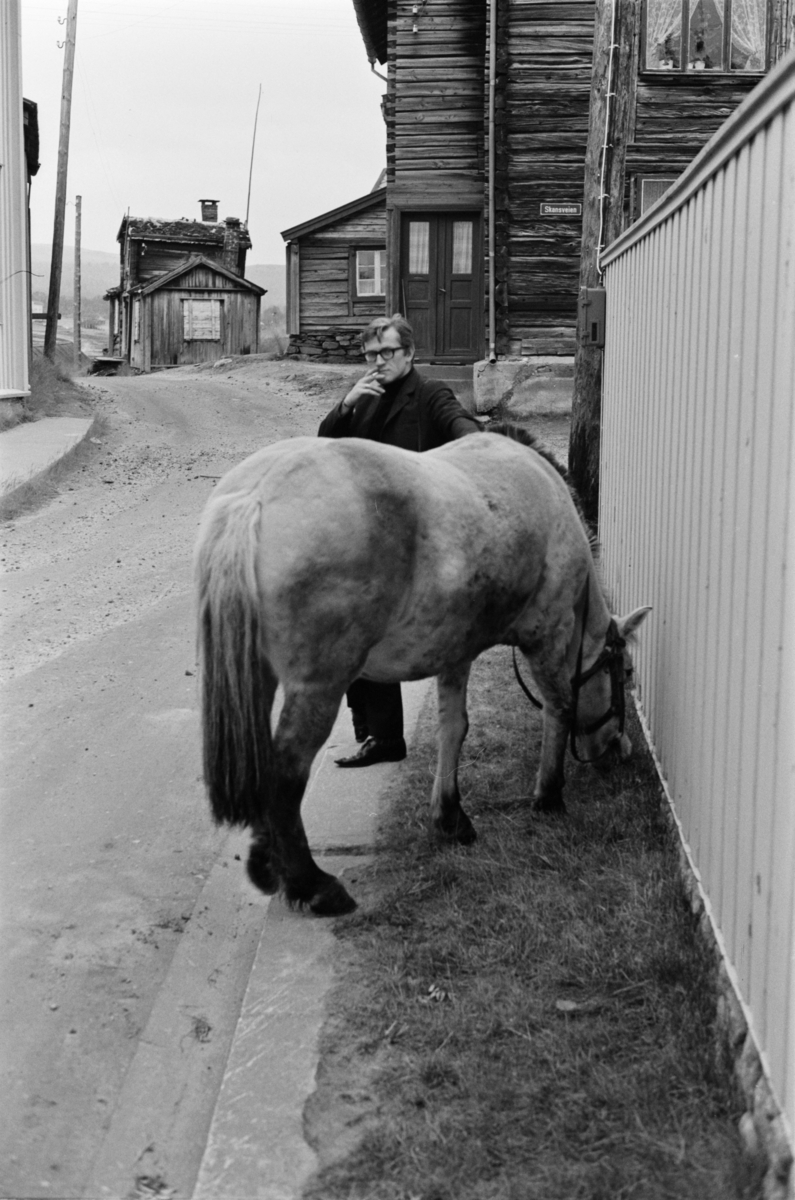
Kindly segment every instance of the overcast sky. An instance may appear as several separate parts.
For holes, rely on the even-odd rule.
[[[65,242],[74,243],[74,196],[82,195],[82,246],[114,253],[122,215],[199,219],[199,198],[219,199],[219,216],[245,217],[253,129],[259,84],[262,88],[253,173],[249,225],[253,246],[250,263],[280,263],[284,253],[280,231],[369,192],[385,164],[384,127],[379,106],[385,85],[370,69],[350,0],[86,0],[79,0],[71,122]],[[63,59],[64,31],[68,0],[21,0],[24,96],[38,103],[41,169],[32,184],[32,242],[52,242]]]

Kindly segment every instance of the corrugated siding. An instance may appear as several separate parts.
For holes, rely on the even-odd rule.
[[[641,701],[666,781],[784,1110],[795,1128],[795,579],[795,268],[792,255],[795,236],[795,59],[791,55],[746,101],[656,208],[610,248],[605,260],[608,302],[603,407],[600,525],[606,580],[620,612],[645,602],[655,606],[636,655]]]
[[[0,397],[20,396],[29,392],[29,298],[28,293],[26,176],[24,154],[19,0],[6,0],[0,7],[0,162],[3,166],[0,170]]]

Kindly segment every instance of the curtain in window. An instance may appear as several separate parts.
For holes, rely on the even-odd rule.
[[[681,17],[682,7],[681,0],[648,0],[647,20],[646,65],[651,68],[661,65],[666,56],[665,47],[666,39],[675,37],[681,41]],[[679,56],[676,52],[677,47],[672,47],[678,64]]]
[[[453,221],[452,274],[472,274],[473,221]]]
[[[765,71],[765,28],[766,0],[733,0],[732,9],[732,65],[740,69],[756,71]],[[740,61],[735,63],[735,51],[739,51]]]
[[[429,271],[429,221],[409,221],[409,275],[427,275]]]

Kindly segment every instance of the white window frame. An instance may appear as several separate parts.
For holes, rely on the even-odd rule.
[[[355,251],[355,295],[357,299],[384,297],[386,293],[386,248],[362,248]],[[362,291],[360,286],[361,282],[360,268],[364,265],[361,261],[361,255],[373,255],[373,263],[367,265],[373,267],[373,291]]]

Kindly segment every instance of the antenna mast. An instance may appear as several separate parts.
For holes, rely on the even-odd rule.
[[[258,115],[261,97],[262,86],[260,83],[259,87],[257,104],[256,109],[253,135],[248,190],[245,224],[248,228],[252,177],[253,173],[254,153],[257,129]]]

